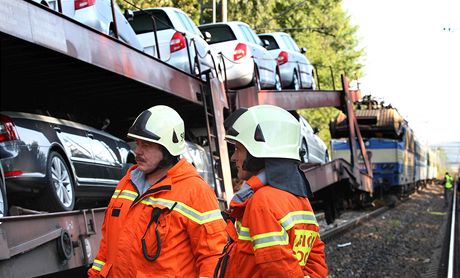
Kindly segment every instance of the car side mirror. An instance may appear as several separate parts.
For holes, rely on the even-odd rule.
[[[303,54],[307,52],[307,49],[305,47],[301,47],[303,48],[300,48],[300,52]]]
[[[211,34],[207,31],[206,30],[203,34],[204,38],[206,42],[210,42],[211,38],[212,38]]]
[[[132,10],[128,9],[127,8],[124,12],[124,16],[128,21],[132,21],[134,17],[134,14]]]
[[[320,133],[319,132],[319,129],[316,127],[313,128],[313,133],[316,134]]]

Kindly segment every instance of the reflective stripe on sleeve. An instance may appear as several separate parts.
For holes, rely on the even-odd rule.
[[[285,229],[283,227],[280,232],[273,232],[255,235],[256,236],[252,237],[253,241],[252,242],[254,250],[258,249],[259,248],[272,246],[281,245],[288,245],[289,243],[289,237]]]
[[[239,240],[251,241],[254,249],[255,250],[259,248],[278,245],[287,245],[289,242],[289,236],[283,227],[280,232],[272,232],[261,234],[256,235],[252,237],[250,235],[249,228],[242,226],[238,220],[236,223],[236,228],[238,235]]]
[[[98,271],[101,271],[102,268],[105,264],[105,262],[95,259],[92,266],[92,269],[94,269]]]
[[[240,221],[237,221],[236,224],[236,228],[238,236],[238,239],[242,240],[246,240],[250,241],[253,239],[250,237],[249,228],[245,227],[242,226]]]
[[[120,194],[120,190],[115,190],[113,196],[112,194],[112,198],[120,198],[127,199],[131,201],[134,201],[138,195],[138,193],[130,190],[123,190]]]
[[[118,189],[116,190],[115,190],[112,196],[112,198],[117,198],[118,194],[119,196],[120,190]]]
[[[203,212],[202,213],[183,203],[159,198],[148,197],[140,202],[146,205],[158,205],[166,207],[170,209],[174,206],[174,211],[178,212],[187,218],[201,225],[210,222],[220,219],[223,219],[221,213],[219,209]]]
[[[310,224],[314,225],[319,226],[315,217],[314,213],[310,211],[295,211],[289,213],[277,222],[281,225],[281,231],[277,232],[272,232],[261,234],[255,235],[251,237],[249,228],[242,226],[241,222],[239,221],[236,222],[236,228],[239,240],[253,241],[252,242],[254,250],[258,248],[277,245],[287,245],[289,242],[289,234],[286,232],[297,224]]]
[[[291,229],[294,225],[299,224],[312,224],[318,226],[319,226],[315,217],[314,213],[310,211],[295,211],[289,213],[280,220],[279,221],[279,222],[284,229],[287,230]]]
[[[134,201],[137,197],[138,195],[139,194],[133,191],[127,190],[123,190],[118,196],[118,198],[129,199],[127,200]]]

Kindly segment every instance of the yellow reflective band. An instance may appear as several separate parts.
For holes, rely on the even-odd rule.
[[[139,194],[133,191],[128,190],[124,190],[118,195],[118,199],[119,198],[127,199],[133,201],[137,198],[138,195]]]
[[[219,209],[214,210],[205,212],[202,213],[188,206],[183,203],[159,198],[148,197],[140,202],[146,205],[158,205],[166,207],[170,209],[174,206],[174,211],[178,212],[189,219],[201,225],[210,222],[220,219],[223,219],[221,213]]]
[[[278,222],[283,226],[285,230],[287,230],[291,229],[294,225],[299,224],[312,224],[318,226],[319,226],[315,217],[314,213],[310,211],[295,211],[289,213]]]
[[[92,269],[94,269],[98,271],[100,271],[105,264],[105,262],[95,259],[92,266]]]
[[[112,196],[112,198],[116,198],[120,192],[120,190],[118,189],[116,190],[115,190]]]
[[[253,242],[252,242],[254,250],[258,249],[259,248],[272,246],[279,245],[288,245],[289,243],[289,237],[285,229],[283,227],[280,232],[273,232],[256,235],[252,238]]]
[[[236,222],[236,226],[238,237],[238,239],[242,240],[246,240],[250,241],[253,239],[250,236],[249,232],[249,228],[245,227],[242,226],[240,221],[238,221]]]

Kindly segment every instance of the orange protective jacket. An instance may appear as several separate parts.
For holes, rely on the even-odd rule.
[[[285,191],[263,184],[257,176],[253,176],[246,182],[255,193],[245,201],[240,203],[232,201],[231,206],[232,216],[236,218],[236,227],[231,222],[227,227],[227,231],[234,242],[226,248],[226,252],[229,256],[224,277],[249,277],[253,278],[262,277],[327,277],[327,267],[324,252],[324,244],[319,237],[319,227],[307,197],[299,197]]]
[[[228,237],[225,231],[225,225],[214,193],[199,175],[191,164],[182,159],[168,171],[166,177],[152,186],[144,194],[139,195],[136,187],[131,180],[131,173],[138,165],[133,166],[118,184],[107,209],[102,229],[102,237],[98,253],[88,274],[91,277],[212,277],[213,271]],[[145,258],[141,239],[144,239],[147,256],[151,258],[155,257],[158,249],[157,240],[157,233],[161,240],[161,251],[156,260],[152,262]]]

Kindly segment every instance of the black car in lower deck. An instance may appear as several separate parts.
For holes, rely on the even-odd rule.
[[[22,205],[43,211],[69,211],[84,205],[88,200],[106,202],[114,188],[130,166],[135,163],[134,153],[125,141],[102,130],[72,121],[44,115],[21,112],[0,112],[0,161],[3,168],[9,203]]]

